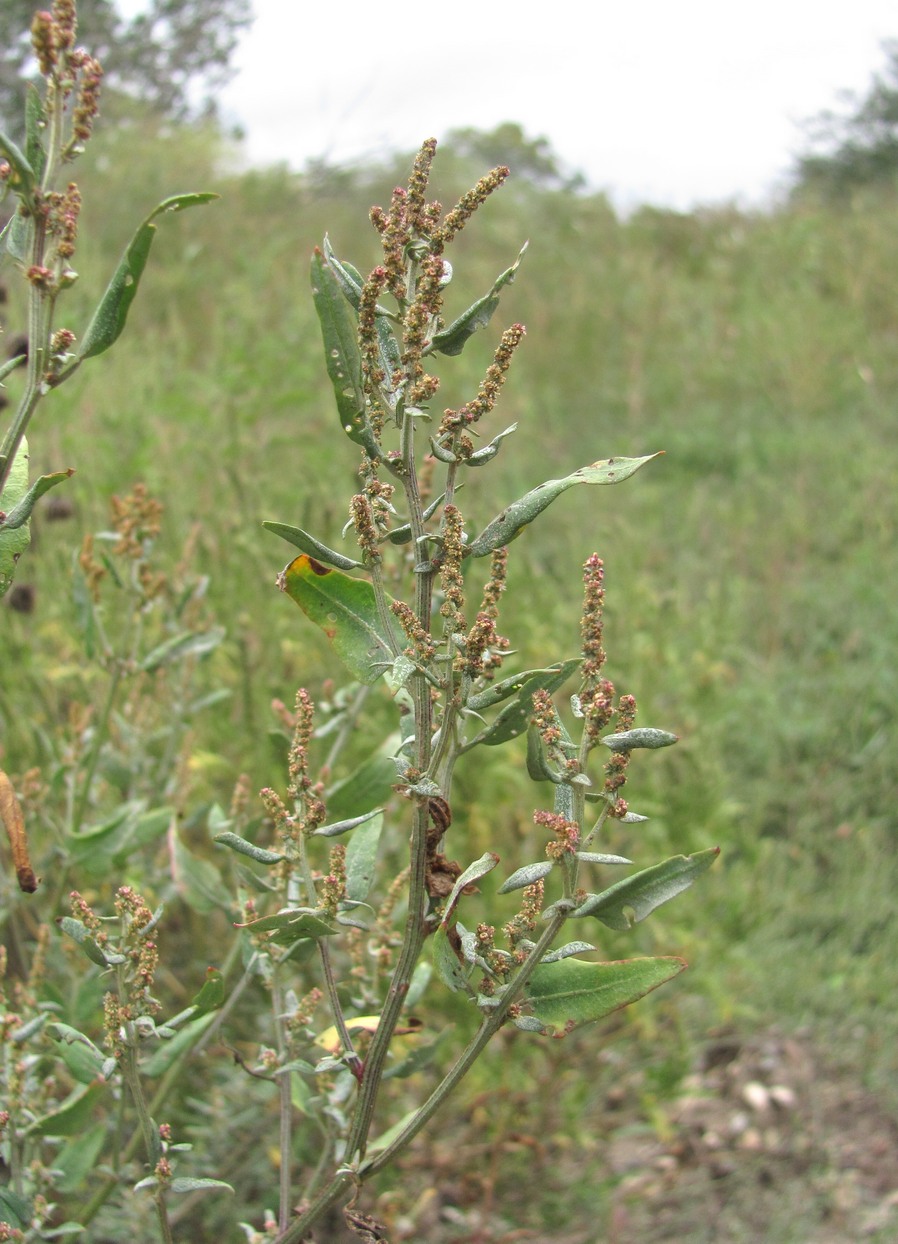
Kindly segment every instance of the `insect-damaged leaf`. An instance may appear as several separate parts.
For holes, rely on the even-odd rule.
[[[547,1029],[557,1031],[569,1030],[593,1022],[641,998],[685,969],[685,961],[677,957],[663,957],[596,963],[570,958],[537,966],[527,988],[528,1011]]]
[[[399,624],[390,617],[390,635],[379,612],[373,586],[368,582],[329,568],[304,553],[290,563],[278,577],[278,585],[325,634],[332,644],[336,653],[357,680],[366,684],[373,684],[405,643]]]
[[[500,513],[467,548],[466,553],[475,557],[484,556],[508,544],[564,491],[578,484],[615,484],[626,480],[643,465],[660,455],[656,453],[639,458],[620,457],[601,460],[580,469],[561,479],[546,481],[513,503]]]

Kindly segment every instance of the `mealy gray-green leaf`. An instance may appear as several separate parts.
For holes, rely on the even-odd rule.
[[[509,543],[562,493],[573,486],[583,484],[614,484],[622,482],[631,476],[643,465],[660,455],[656,453],[638,458],[620,457],[597,461],[560,479],[546,481],[504,509],[466,549],[466,555],[477,557],[485,556]]]
[[[696,878],[708,869],[717,857],[720,849],[715,847],[686,856],[681,855],[670,858],[621,881],[602,892],[591,896],[572,914],[576,917],[594,916],[612,929],[624,931],[645,918],[659,906],[673,898],[690,886]]]

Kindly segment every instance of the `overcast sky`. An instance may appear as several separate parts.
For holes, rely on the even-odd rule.
[[[529,136],[546,136],[567,167],[583,171],[593,187],[607,190],[621,208],[645,201],[685,209],[700,203],[734,200],[745,206],[763,204],[780,186],[802,141],[800,122],[837,103],[843,88],[863,92],[884,62],[880,43],[898,35],[898,7],[893,0],[632,0],[485,0],[431,5],[373,0],[331,0],[330,4],[255,0],[256,21],[237,54],[239,73],[221,100],[226,119],[246,127],[248,155],[256,163],[285,162],[298,169],[312,156],[339,162],[417,147],[422,139],[463,125],[489,129],[504,121],[519,121]]]

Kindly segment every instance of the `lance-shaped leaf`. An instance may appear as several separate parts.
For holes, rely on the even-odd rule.
[[[6,593],[13,581],[16,565],[20,556],[28,547],[30,540],[30,529],[27,520],[11,528],[5,521],[0,528],[0,599]],[[14,512],[28,492],[28,453],[27,442],[23,439],[11,467],[0,501],[0,510],[7,516]]]
[[[5,133],[0,132],[0,154],[10,166],[11,172],[9,180],[14,191],[30,209],[33,205],[33,193],[36,186],[37,179],[35,171],[25,154]]]
[[[498,865],[500,856],[492,852],[487,852],[467,867],[457,879],[445,904],[441,923],[443,927],[447,926],[455,906],[464,888],[488,873]]]
[[[269,865],[277,864],[285,858],[283,854],[260,847],[232,832],[226,831],[213,836],[213,842],[229,847],[236,852],[251,858],[257,862]]]
[[[330,566],[343,570],[362,569],[363,563],[331,549],[302,529],[274,521],[263,520],[262,527],[277,534],[309,556]]]
[[[346,885],[346,897],[356,902],[364,902],[368,895],[375,873],[378,847],[383,825],[383,814],[379,813],[367,819],[354,833],[347,848],[345,859]]]
[[[349,438],[364,448],[371,458],[378,459],[382,456],[366,413],[366,397],[363,384],[361,357],[357,337],[357,323],[342,291],[340,283],[322,252],[316,248],[312,262],[312,282],[313,298],[321,329],[327,368],[333,386],[341,424]]]
[[[532,699],[534,692],[543,689],[551,693],[557,690],[582,664],[578,657],[563,663],[553,669],[534,672],[531,677],[524,676],[524,680],[516,692],[514,700],[505,706],[493,721],[461,750],[466,751],[482,743],[491,746],[499,745],[516,737],[527,730],[533,712]],[[479,697],[474,697],[469,706],[474,706]]]
[[[214,627],[206,631],[194,632],[185,632],[169,638],[148,653],[141,662],[139,668],[146,672],[154,672],[163,666],[172,664],[191,656],[202,656],[215,649],[223,641],[225,634],[224,628]]]
[[[579,484],[617,484],[629,478],[643,465],[660,455],[656,453],[639,458],[618,457],[599,461],[580,469],[561,479],[547,481],[514,502],[499,514],[466,549],[466,554],[476,557],[484,556],[506,545],[518,536],[523,529],[567,489]]]
[[[669,746],[679,741],[679,737],[673,733],[655,728],[647,727],[642,727],[605,736],[600,740],[611,750],[615,752],[623,752],[642,748],[657,749]]]
[[[160,215],[208,203],[218,198],[217,194],[204,192],[173,196],[160,203],[139,227],[123,255],[84,335],[79,353],[81,360],[101,354],[111,347],[122,333],[154,240],[157,228],[152,222]]]
[[[433,337],[429,351],[436,351],[448,356],[454,356],[460,354],[470,337],[478,330],[486,326],[499,304],[501,290],[513,281],[529,244],[525,242],[514,264],[502,273],[497,279],[488,294],[479,299],[451,324]]]
[[[531,885],[547,876],[554,866],[554,860],[544,860],[525,865],[518,869],[502,884],[496,893],[503,894]]]
[[[719,846],[686,856],[675,856],[621,881],[599,894],[592,895],[572,914],[576,917],[592,915],[612,929],[624,931],[645,918],[658,907],[691,886],[694,880],[709,868],[719,854]]]
[[[683,971],[687,965],[683,959],[676,957],[637,959],[603,963],[593,963],[571,958],[537,966],[527,988],[526,995],[532,1015],[543,1025],[545,1031],[567,1031],[598,1020],[617,1010],[634,1002]]]
[[[267,932],[271,934],[270,941],[283,945],[290,945],[295,941],[308,939],[317,940],[323,937],[335,935],[339,930],[323,918],[318,911],[307,908],[296,908],[283,911],[269,917],[265,917],[243,924],[236,924],[235,927],[249,929],[254,933]]]
[[[278,585],[328,637],[336,653],[357,680],[366,684],[374,683],[405,643],[399,623],[391,617],[389,634],[379,612],[373,587],[368,581],[351,577],[337,570],[332,570],[304,553],[290,563],[278,577]]]

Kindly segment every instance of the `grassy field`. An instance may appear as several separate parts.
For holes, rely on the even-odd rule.
[[[608,844],[639,860],[720,844],[722,861],[693,891],[629,935],[608,933],[605,954],[684,953],[690,973],[613,1022],[560,1043],[530,1043],[520,1060],[489,1054],[432,1142],[408,1163],[408,1188],[426,1189],[428,1178],[462,1181],[465,1161],[495,1197],[515,1186],[521,1212],[503,1208],[505,1227],[575,1233],[603,1213],[612,1185],[590,1146],[609,1086],[637,1077],[640,1120],[657,1131],[703,1047],[722,1033],[804,1032],[843,1071],[894,1109],[898,1028],[894,1007],[896,760],[898,534],[895,497],[898,388],[898,240],[895,198],[860,199],[840,212],[805,203],[751,216],[724,207],[686,215],[646,208],[621,221],[605,200],[510,182],[456,246],[453,314],[485,290],[529,237],[529,252],[495,322],[523,321],[529,330],[489,433],[519,422],[492,475],[494,493],[477,522],[535,484],[611,454],[666,453],[619,490],[573,489],[515,544],[503,622],[524,667],[578,647],[580,565],[594,549],[607,564],[609,674],[640,701],[640,722],[676,731],[680,745],[633,766],[630,805],[652,819]],[[133,225],[166,193],[217,188],[221,202],[164,223],[125,338],[46,403],[32,431],[32,461],[41,469],[78,468],[65,493],[75,510],[64,523],[43,513],[18,577],[37,589],[32,614],[4,609],[0,760],[10,773],[42,769],[48,824],[54,821],[79,706],[102,702],[108,675],[84,661],[70,567],[84,533],[108,527],[109,500],[141,480],[165,508],[160,557],[173,569],[190,543],[191,573],[208,577],[201,608],[227,638],[196,674],[196,695],[224,687],[230,695],[188,722],[173,766],[161,710],[135,725],[128,780],[105,773],[91,821],[108,816],[122,792],[174,806],[195,856],[213,859],[205,823],[210,804],[228,805],[238,774],[254,789],[283,783],[284,744],[269,701],[291,701],[300,682],[318,699],[339,674],[324,644],[273,582],[290,552],[260,521],[279,518],[337,544],[356,465],[354,446],[339,436],[309,293],[308,255],[324,234],[364,272],[377,257],[366,213],[405,174],[387,169],[301,179],[277,170],[248,173],[204,137],[147,133],[101,138],[81,182],[86,204],[76,286],[66,316],[86,317]],[[533,799],[521,747],[460,773],[453,853],[464,860],[491,848],[512,866],[527,856]],[[192,996],[227,922],[174,896],[164,856],[145,850],[114,876],[68,873],[66,882],[107,903],[112,885],[127,879],[170,901],[171,1000]],[[203,1116],[258,1145],[273,1117],[262,1089],[228,1115],[228,1066],[219,1060],[192,1124],[208,1172],[236,1178],[242,1217],[266,1205],[264,1156],[236,1159],[226,1134],[208,1143]],[[37,844],[49,885],[27,905],[3,882],[11,949],[57,915],[53,846]],[[528,1153],[502,1139],[511,1131],[549,1137],[582,1180],[574,1188],[527,1187]],[[494,324],[468,348],[451,381],[475,386],[499,335]],[[446,204],[477,174],[445,153],[436,192]],[[775,1239],[809,1240],[799,1209]],[[253,1008],[237,1013],[237,1040],[252,1041]],[[421,1212],[397,1189],[393,1220]],[[445,1016],[465,1032],[472,1019],[447,1002]],[[446,389],[444,406],[469,395]]]

